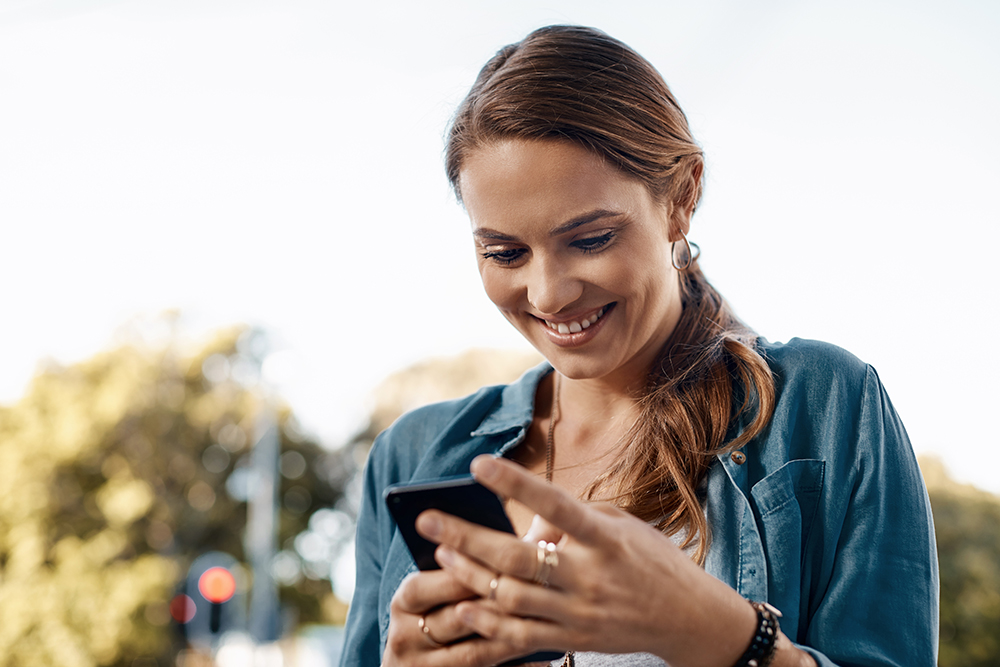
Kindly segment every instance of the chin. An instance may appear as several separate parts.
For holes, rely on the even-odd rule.
[[[615,369],[608,366],[607,360],[599,360],[584,358],[557,350],[554,354],[549,350],[539,350],[548,361],[561,375],[568,379],[577,380],[597,379],[607,375]]]

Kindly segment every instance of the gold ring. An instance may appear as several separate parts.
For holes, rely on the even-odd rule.
[[[426,623],[425,616],[421,615],[418,619],[418,626],[429,643],[435,648],[442,648],[444,645],[433,638]]]
[[[490,588],[487,600],[495,601],[498,587],[499,583],[499,574],[490,581],[489,588]]]
[[[557,545],[544,540],[540,540],[537,545],[537,556],[538,568],[532,582],[545,587],[549,586],[548,580],[552,569],[558,565]]]

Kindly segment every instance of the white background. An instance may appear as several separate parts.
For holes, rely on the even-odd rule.
[[[707,190],[690,238],[702,245],[704,269],[745,320],[772,341],[801,335],[836,342],[877,367],[920,452],[937,452],[958,477],[1000,492],[1000,449],[993,416],[997,402],[998,249],[1000,214],[1000,4],[993,2],[582,2],[380,2],[367,5],[308,0],[0,1],[0,403],[17,401],[40,360],[77,361],[115,343],[115,330],[131,319],[179,308],[185,333],[196,339],[215,327],[242,321],[267,327],[283,352],[274,359],[283,392],[307,426],[335,446],[363,422],[367,394],[386,374],[428,356],[454,354],[469,347],[525,345],[482,295],[466,220],[448,190],[441,165],[442,139],[449,117],[481,66],[496,49],[549,22],[597,25],[634,47],[659,67],[685,109],[708,158]]]

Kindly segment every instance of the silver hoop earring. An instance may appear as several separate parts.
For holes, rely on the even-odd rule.
[[[676,259],[675,247],[677,242],[672,242],[671,247],[671,262],[673,267],[677,270],[682,272],[687,270],[691,265],[700,255],[700,248],[697,244],[693,244],[689,242],[685,234],[682,233],[682,239],[685,245],[686,251],[684,255],[685,262],[683,266],[679,266]]]

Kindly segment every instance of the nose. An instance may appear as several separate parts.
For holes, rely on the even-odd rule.
[[[555,315],[582,297],[583,282],[574,276],[570,266],[563,262],[556,261],[552,258],[536,257],[527,273],[526,291],[528,303],[541,315]]]

